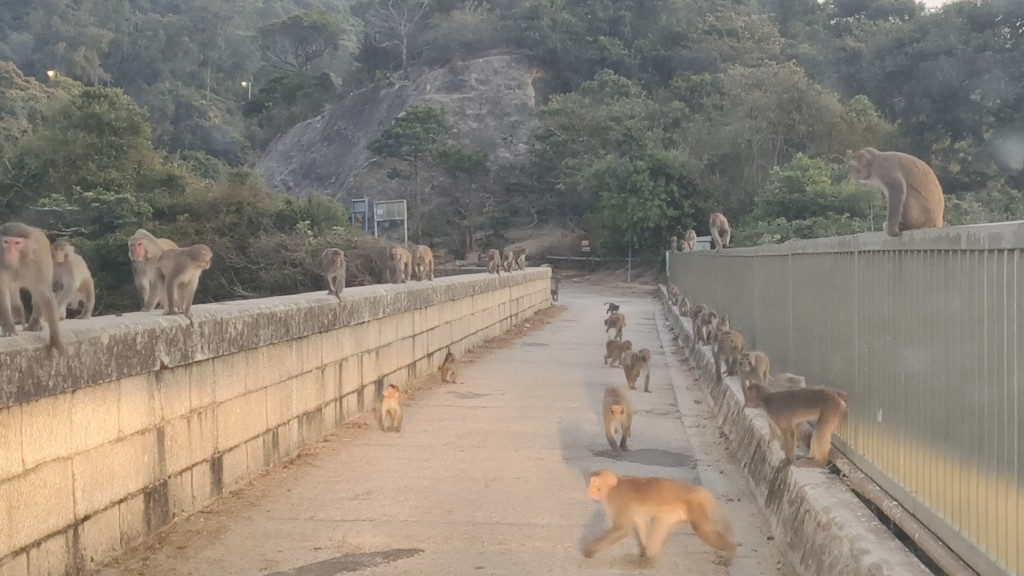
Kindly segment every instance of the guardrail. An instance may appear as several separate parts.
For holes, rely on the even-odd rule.
[[[829,385],[849,392],[850,414],[836,437],[836,446],[981,574],[1024,573],[1024,403],[1024,221],[907,232],[899,240],[875,233],[714,252],[668,253],[669,278],[693,304],[703,303],[730,316],[732,326],[744,334],[750,348],[768,352],[774,373],[791,372],[806,376],[809,385]]]

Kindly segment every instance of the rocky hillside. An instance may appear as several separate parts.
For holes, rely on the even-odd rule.
[[[381,83],[354,94],[331,106],[322,115],[296,126],[273,142],[257,164],[258,173],[272,189],[297,196],[314,193],[345,199],[364,197],[374,200],[407,197],[409,181],[387,179],[385,162],[376,160],[366,147],[409,106],[421,104],[439,105],[445,109],[453,126],[452,139],[472,149],[487,151],[493,167],[524,155],[534,117],[535,99],[533,82],[537,69],[523,56],[498,55],[481,58],[422,73],[405,82]],[[430,182],[423,189],[429,191]]]

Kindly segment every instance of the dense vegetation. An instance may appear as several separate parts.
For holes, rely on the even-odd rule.
[[[255,0],[45,0],[0,0],[0,220],[20,218],[72,239],[98,272],[101,311],[133,308],[125,238],[140,225],[181,242],[206,241],[218,256],[197,300],[255,296],[319,288],[312,258],[329,243],[352,250],[362,242],[335,201],[323,198],[285,199],[266,191],[248,167],[273,136],[318,113],[330,100],[415,66],[438,66],[497,50],[526,53],[546,71],[538,86],[543,100],[528,159],[498,167],[447,138],[448,118],[425,109],[411,110],[371,147],[374,153],[401,161],[416,211],[411,227],[424,242],[440,227],[456,231],[456,251],[493,245],[486,235],[544,220],[584,229],[608,253],[664,247],[666,238],[693,226],[704,235],[708,212],[723,209],[734,223],[738,245],[880,229],[881,194],[850,182],[843,164],[850,151],[865,145],[914,153],[934,166],[947,195],[947,224],[1024,218],[1024,3],[1014,0],[961,0],[930,14],[912,0]],[[423,170],[448,177],[445,196],[423,203],[418,182]],[[353,283],[372,281],[377,266],[369,248]],[[509,211],[500,199],[514,198],[521,211]]]

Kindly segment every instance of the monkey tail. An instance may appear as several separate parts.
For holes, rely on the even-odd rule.
[[[713,494],[704,488],[700,488],[700,492],[693,507],[691,518],[691,525],[696,535],[703,541],[714,548],[723,552],[726,556],[727,560],[731,560],[735,553],[736,547],[733,541],[733,531],[731,523]]]

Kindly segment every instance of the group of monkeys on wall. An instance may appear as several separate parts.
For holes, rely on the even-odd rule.
[[[899,152],[883,152],[868,146],[855,152],[848,167],[855,181],[863,182],[879,188],[884,192],[887,200],[887,217],[884,232],[891,237],[899,237],[903,231],[930,228],[941,228],[944,224],[944,195],[937,177],[928,164],[914,156]],[[721,212],[713,212],[709,219],[709,228],[716,252],[730,245],[731,229],[727,219]],[[692,229],[686,231],[681,242],[673,235],[670,240],[671,251],[693,252],[696,248],[696,232]]]
[[[94,281],[88,266],[71,244],[64,240],[50,241],[42,230],[19,222],[8,222],[0,226],[0,241],[3,249],[0,255],[0,336],[14,336],[17,332],[17,325],[22,323],[25,331],[41,331],[43,321],[48,326],[50,350],[65,351],[58,321],[65,318],[68,306],[81,307],[80,319],[90,319],[95,305]],[[214,253],[206,244],[197,244],[182,248],[170,240],[153,236],[141,228],[128,241],[135,285],[138,289],[143,312],[163,304],[167,315],[182,314],[191,319],[191,306],[201,273],[209,268]],[[26,320],[20,290],[28,291],[32,304],[32,316]]]
[[[15,336],[19,324],[28,332],[41,331],[44,321],[48,328],[50,349],[61,352],[65,350],[58,321],[65,319],[68,306],[81,309],[78,319],[91,319],[95,304],[95,288],[92,274],[86,262],[66,240],[50,241],[41,229],[18,222],[0,224],[0,241],[3,249],[0,255],[0,336]],[[181,248],[171,239],[157,238],[144,229],[139,229],[127,240],[134,280],[144,313],[163,306],[167,315],[182,314],[191,320],[191,308],[201,274],[210,267],[214,252],[204,243]],[[434,256],[429,246],[413,244],[408,250],[399,246],[390,247],[388,258],[387,275],[389,282],[404,283],[414,276],[419,280],[434,280]],[[329,247],[321,255],[321,270],[328,283],[328,293],[339,298],[345,284],[346,264],[344,251]],[[526,249],[518,246],[505,249],[503,256],[497,249],[489,252],[489,272],[501,275],[500,271],[525,270]],[[32,304],[32,317],[26,318],[20,290],[28,291]]]

